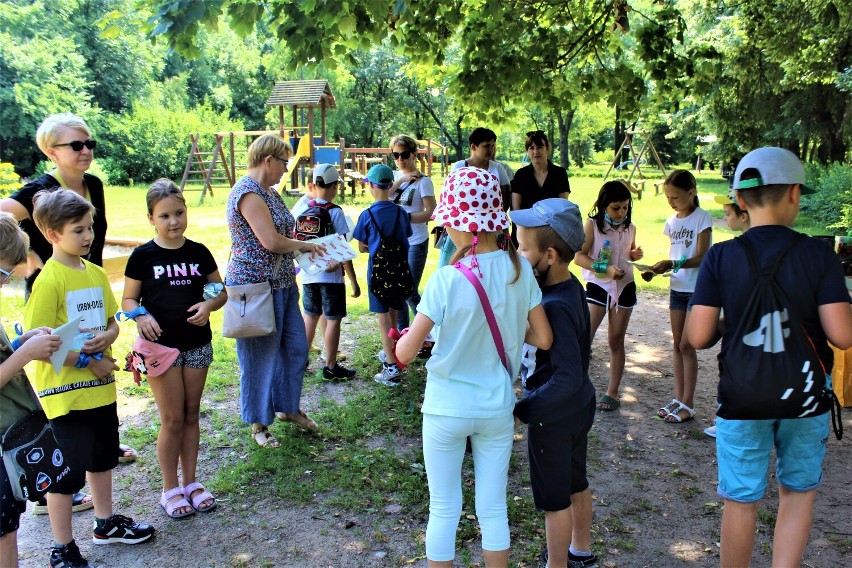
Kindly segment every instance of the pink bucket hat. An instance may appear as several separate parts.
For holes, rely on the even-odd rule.
[[[465,232],[474,233],[481,231],[492,232],[509,228],[509,221],[503,209],[502,197],[498,177],[485,170],[473,167],[463,167],[455,170],[445,179],[439,202],[432,215],[433,219],[443,226]]]

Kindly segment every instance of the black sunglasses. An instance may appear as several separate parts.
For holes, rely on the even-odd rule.
[[[402,159],[404,160],[409,158],[412,154],[412,152],[408,150],[406,150],[400,153],[398,152],[393,152],[391,153],[394,159]]]
[[[94,150],[97,144],[95,140],[90,139],[85,141],[74,141],[67,143],[57,144],[52,147],[70,146],[73,151],[77,152],[81,151],[84,147],[90,150]]]

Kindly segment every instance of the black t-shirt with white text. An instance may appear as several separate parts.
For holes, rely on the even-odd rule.
[[[186,311],[189,307],[203,300],[203,288],[207,281],[207,276],[218,269],[211,252],[203,245],[187,239],[182,247],[175,249],[163,249],[152,240],[136,248],[130,256],[125,271],[125,276],[141,282],[141,303],[157,321],[163,332],[157,343],[184,351],[200,347],[210,342],[212,337],[210,325],[196,326],[185,321],[195,313]]]

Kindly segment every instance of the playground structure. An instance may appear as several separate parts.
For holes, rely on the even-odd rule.
[[[664,180],[667,174],[647,131],[629,130],[625,132],[625,137],[618,149],[604,177],[605,182],[616,163],[620,165],[625,150],[629,152],[632,162],[630,166],[630,173],[626,181],[632,193],[636,194],[641,201],[647,179],[641,169],[641,163],[646,154],[654,160],[661,173]],[[634,142],[636,134],[642,137],[641,149],[636,153]],[[654,182],[655,195],[659,194],[663,181]],[[638,173],[639,177],[634,180],[634,176]]]
[[[305,181],[307,169],[318,163],[331,163],[339,170],[343,182],[350,187],[350,196],[355,197],[358,183],[366,176],[368,168],[377,163],[389,163],[391,150],[387,148],[347,147],[343,137],[334,144],[326,143],[326,110],[336,108],[335,100],[327,81],[322,80],[276,82],[266,105],[278,107],[279,126],[277,130],[220,132],[213,133],[212,151],[203,149],[203,143],[199,134],[190,134],[190,149],[180,187],[185,191],[201,191],[201,202],[209,191],[211,197],[216,189],[230,190],[247,167],[247,150],[254,138],[264,134],[277,134],[289,141],[294,150],[288,164],[287,172],[279,183],[279,189],[293,195],[302,193],[297,189]],[[419,147],[417,154],[421,171],[431,176],[432,166],[437,159],[444,175],[448,164],[448,149],[432,140],[418,140]],[[292,110],[292,125],[284,125],[284,106],[290,106]],[[315,109],[320,109],[320,133],[315,135]],[[340,192],[341,200],[346,198],[346,190]],[[285,190],[289,180],[290,190]],[[193,187],[200,183],[201,187]]]

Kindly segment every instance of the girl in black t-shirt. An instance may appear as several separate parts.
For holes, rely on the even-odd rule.
[[[155,228],[158,236],[134,250],[126,267],[122,309],[130,313],[136,322],[139,336],[179,350],[180,354],[170,369],[158,377],[147,376],[162,420],[157,449],[164,484],[160,504],[171,518],[182,518],[198,512],[208,512],[216,508],[216,501],[195,478],[199,444],[199,406],[209,366],[213,360],[209,319],[210,313],[222,307],[226,299],[224,292],[205,300],[205,284],[222,282],[213,256],[204,245],[186,239],[187,211],[184,197],[176,185],[168,179],[160,179],[150,186],[147,196],[148,219]],[[177,462],[180,461],[183,485],[178,480]]]

